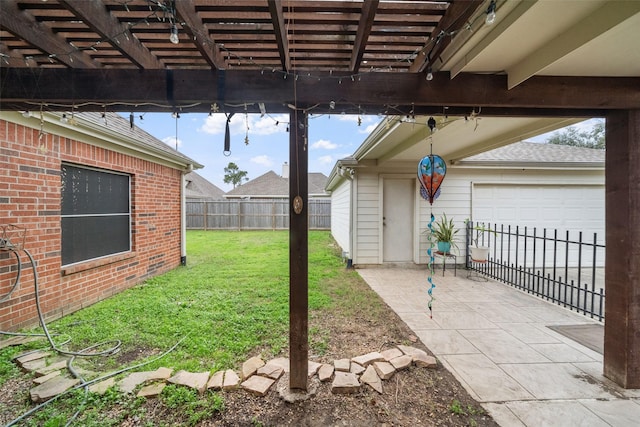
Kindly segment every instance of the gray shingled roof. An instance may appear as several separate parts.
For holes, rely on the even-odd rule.
[[[494,162],[533,163],[547,163],[604,164],[605,158],[605,150],[587,148],[543,143],[521,142],[512,144],[462,159],[461,162],[467,163],[484,162]]]
[[[276,174],[273,170],[268,172],[256,178],[245,183],[226,193],[226,197],[267,197],[271,196],[280,197],[289,197],[289,179]],[[327,178],[323,173],[308,173],[308,180],[309,195],[326,195],[324,188]]]
[[[102,112],[80,112],[73,115],[80,120],[84,120],[109,130],[116,132],[124,137],[130,138],[134,140],[141,146],[147,146],[165,153],[172,156],[185,160],[185,163],[192,163],[198,167],[203,167],[189,157],[182,154],[156,138],[137,126],[131,127],[128,119],[123,117],[116,113],[112,112],[106,112],[104,116]]]
[[[186,187],[185,192],[186,198],[209,199],[223,199],[224,191],[195,172],[191,172],[185,175]]]

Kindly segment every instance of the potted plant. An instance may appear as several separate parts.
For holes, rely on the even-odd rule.
[[[469,246],[469,252],[471,261],[476,262],[486,262],[488,258],[489,248],[487,238],[487,245],[479,245],[480,236],[487,232],[496,234],[495,232],[488,227],[483,224],[477,224],[470,229],[475,234],[472,234],[471,239],[472,245]],[[470,221],[466,219],[465,224],[466,224]]]
[[[459,230],[454,225],[453,219],[447,219],[446,214],[443,215],[434,225],[432,229],[432,236],[437,240],[438,251],[444,254],[450,254],[452,248],[458,248],[454,240],[454,239]]]

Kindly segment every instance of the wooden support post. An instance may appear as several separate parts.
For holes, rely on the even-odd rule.
[[[290,249],[289,253],[290,271],[290,336],[289,340],[290,358],[290,389],[307,390],[308,354],[308,149],[307,145],[308,133],[308,122],[306,113],[295,109],[290,115],[290,168],[289,181]]]
[[[606,316],[604,346],[604,375],[625,388],[640,388],[640,316],[640,167],[640,110],[622,110],[609,112],[606,119],[606,248],[605,270],[606,290],[605,310]]]

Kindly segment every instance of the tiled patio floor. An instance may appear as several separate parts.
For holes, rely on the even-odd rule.
[[[453,373],[472,396],[482,404],[501,426],[614,426],[618,427],[637,426],[640,419],[640,390],[624,390],[602,375],[602,355],[552,330],[547,326],[598,323],[586,317],[495,281],[480,282],[468,280],[466,270],[459,269],[456,278],[448,269],[444,278],[439,270],[433,278],[436,286],[433,292],[433,318],[429,317],[427,271],[422,269],[384,268],[358,269],[362,277],[407,324],[447,369]]]

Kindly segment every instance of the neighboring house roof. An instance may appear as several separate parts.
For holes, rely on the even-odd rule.
[[[191,172],[185,175],[186,187],[185,192],[186,198],[197,199],[223,199],[224,191],[195,172]]]
[[[478,165],[495,166],[508,164],[512,166],[519,166],[535,164],[539,166],[558,167],[572,166],[577,167],[604,167],[605,157],[605,150],[554,144],[525,142],[518,142],[512,144],[462,159],[454,164],[459,165]]]
[[[199,169],[204,166],[194,160],[172,148],[135,125],[131,127],[129,119],[112,112],[76,112],[72,113],[52,112],[44,112],[39,115],[9,111],[0,111],[0,120],[5,120],[41,130],[46,133],[84,142],[110,150],[188,172],[194,169]]]
[[[328,177],[322,173],[308,173],[308,187],[309,195],[325,195],[324,187],[325,187]]]
[[[270,197],[289,197],[289,179],[276,174],[273,170],[268,172],[235,188],[225,194],[224,198],[259,197],[263,198]],[[309,196],[327,196],[324,190],[327,178],[323,173],[308,173],[308,186]]]

